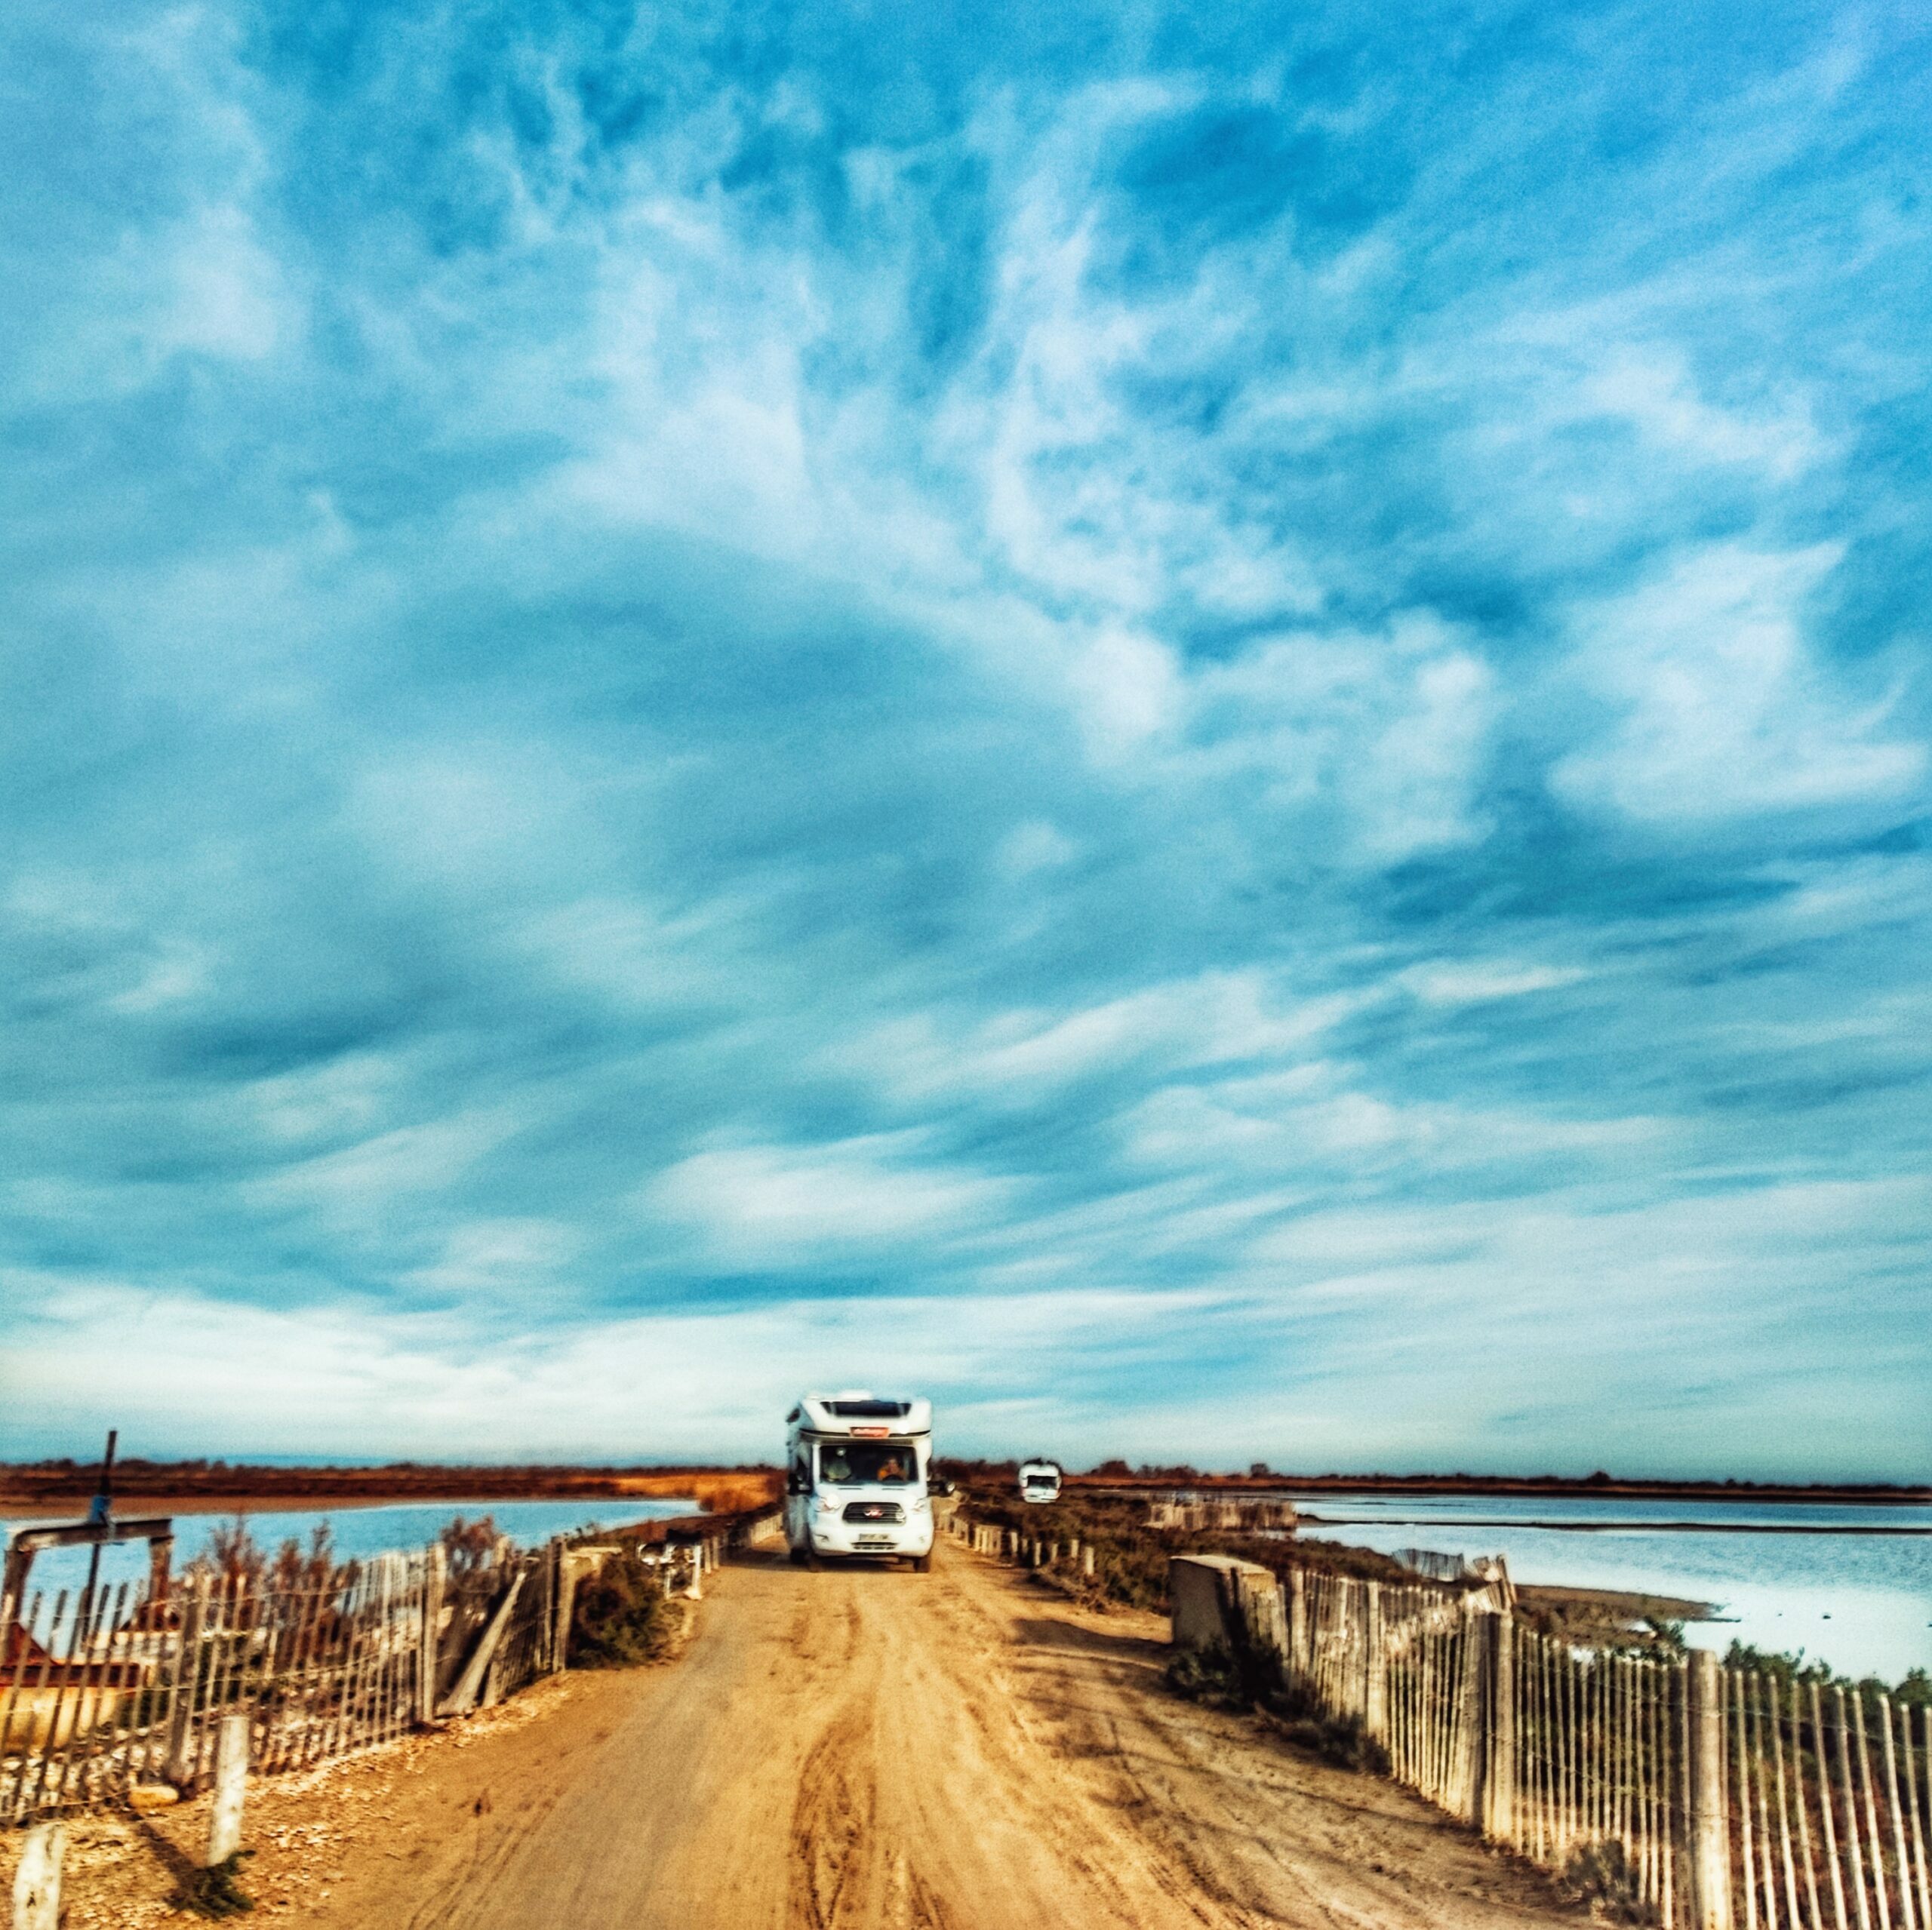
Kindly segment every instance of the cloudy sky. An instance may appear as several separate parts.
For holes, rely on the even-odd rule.
[[[1320,1467],[1932,1476],[1932,207],[1926,192],[1932,38],[1915,6],[1064,5],[638,8],[610,0],[146,5],[17,0],[2,11],[0,979],[0,1452],[90,1452],[111,1422],[131,1452],[637,1457],[772,1453],[784,1402],[804,1382],[928,1391],[954,1448]]]

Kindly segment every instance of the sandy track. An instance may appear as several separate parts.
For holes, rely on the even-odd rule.
[[[1161,1625],[1149,1616],[1093,1618],[1017,1576],[943,1545],[928,1576],[878,1569],[806,1573],[759,1557],[716,1578],[697,1640],[675,1667],[602,1680],[542,1720],[417,1779],[386,1861],[363,1858],[309,1922],[386,1930],[629,1930],[633,1926],[770,1926],[770,1930],[998,1930],[1042,1924],[1069,1930],[1275,1925],[1463,1930],[1566,1920],[1538,1879],[1390,1785],[1328,1769],[1274,1744],[1248,1719],[1197,1710],[1158,1690]]]

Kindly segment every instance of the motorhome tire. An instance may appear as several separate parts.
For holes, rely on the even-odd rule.
[[[931,1557],[929,1553],[913,1558],[912,1565],[915,1572],[923,1573],[929,1572],[931,1565]]]

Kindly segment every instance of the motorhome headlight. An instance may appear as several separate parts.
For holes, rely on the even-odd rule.
[[[835,1497],[827,1495],[821,1495],[817,1498],[817,1510],[821,1514],[833,1514],[838,1512],[840,1504]]]
[[[929,1496],[922,1491],[915,1496],[911,1504],[914,1512],[928,1511],[930,1506]]]

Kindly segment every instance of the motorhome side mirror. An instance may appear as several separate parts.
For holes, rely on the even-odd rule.
[[[809,1484],[804,1477],[795,1472],[788,1477],[786,1490],[788,1495],[798,1496],[810,1493]]]

